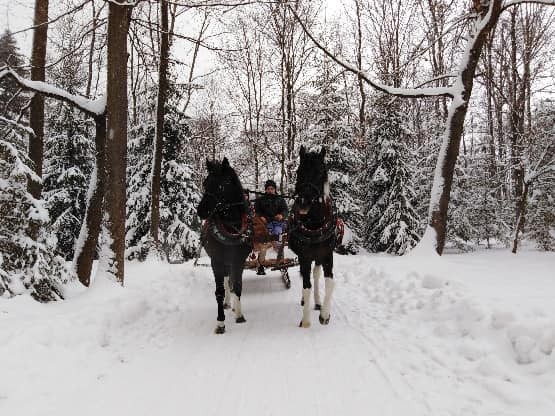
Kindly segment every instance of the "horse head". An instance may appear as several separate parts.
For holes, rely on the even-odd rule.
[[[236,173],[229,163],[228,159],[224,157],[222,162],[206,160],[206,165],[208,174],[203,183],[204,193],[197,209],[197,212],[200,218],[205,219],[213,215],[217,214],[224,219],[233,219],[236,213],[240,215],[244,209],[244,195],[242,186]]]
[[[328,175],[324,160],[326,152],[325,146],[318,152],[307,152],[304,146],[301,146],[300,153],[300,163],[297,172],[297,179],[295,187],[295,194],[296,196],[295,203],[300,214],[306,215],[314,204],[318,203],[322,204],[329,195]]]

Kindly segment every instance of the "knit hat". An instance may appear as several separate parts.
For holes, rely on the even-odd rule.
[[[276,182],[270,179],[269,179],[265,182],[264,189],[266,189],[271,186],[272,187],[274,187],[274,189],[278,189],[277,188]]]

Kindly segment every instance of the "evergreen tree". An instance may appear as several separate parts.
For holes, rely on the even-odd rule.
[[[45,146],[45,161],[43,183],[43,194],[50,216],[54,232],[56,233],[58,243],[57,247],[60,253],[68,260],[73,258],[74,244],[79,235],[86,208],[86,199],[90,178],[94,165],[94,144],[90,134],[89,121],[83,119],[79,113],[65,104],[61,104],[60,113],[51,120]]]
[[[369,152],[370,168],[366,177],[367,200],[365,238],[365,246],[372,251],[403,254],[419,241],[418,229],[420,220],[413,204],[415,197],[412,180],[413,175],[409,167],[407,155],[407,143],[409,135],[399,108],[388,96],[377,102],[375,109],[379,109],[374,116],[374,124],[370,134],[372,145],[368,147]]]
[[[150,217],[150,179],[151,175],[153,142],[155,125],[152,118],[140,124],[132,127],[129,132],[127,175],[127,196],[126,243],[126,257],[130,259],[136,259],[145,260],[150,247],[149,243]]]
[[[25,71],[23,71],[22,67],[24,63],[24,59],[20,52],[15,39],[9,30],[5,29],[4,33],[0,37],[0,67],[7,65],[21,75],[25,75]],[[20,95],[14,98],[20,89],[15,81],[10,79],[2,81],[2,85],[0,88],[0,113],[4,112],[10,116],[17,115],[23,106],[25,98],[25,96]]]
[[[196,207],[200,201],[200,192],[194,181],[191,165],[184,150],[190,138],[190,131],[185,117],[178,109],[175,103],[177,94],[174,86],[170,93],[165,114],[162,169],[161,173],[160,224],[160,238],[163,249],[169,259],[184,260],[192,258],[198,245],[198,234],[200,227],[196,214]],[[136,126],[130,130],[128,176],[128,192],[126,232],[127,258],[145,260],[150,248],[150,189],[152,165],[152,153],[154,134],[154,118],[150,117],[147,121]]]
[[[535,113],[535,124],[533,128],[533,142],[530,146],[528,159],[532,165],[531,169],[542,169],[545,173],[540,176],[531,184],[532,188],[529,202],[528,213],[527,237],[535,241],[538,247],[543,250],[550,251],[555,250],[555,103],[551,101],[542,101]],[[536,172],[531,170],[528,174],[532,175]]]
[[[170,102],[166,113],[164,133],[161,185],[161,221],[160,225],[162,246],[169,259],[181,259],[185,260],[193,258],[197,250],[200,225],[196,212],[196,208],[200,202],[201,196],[200,192],[194,181],[192,168],[185,157],[190,156],[182,151],[191,135],[189,128],[179,111]]]
[[[0,296],[8,297],[28,292],[36,300],[44,302],[63,298],[63,284],[73,277],[66,268],[64,260],[56,254],[56,240],[49,226],[49,218],[43,202],[35,199],[27,192],[26,183],[28,176],[40,181],[29,167],[29,160],[12,143],[23,139],[12,138],[0,138]],[[17,134],[11,130],[8,135]]]
[[[336,77],[331,74],[329,62],[325,60],[322,64],[323,72],[317,76],[313,83],[316,93],[306,97],[306,116],[308,120],[305,135],[305,139],[310,145],[327,147],[328,151],[326,159],[331,197],[334,202],[337,215],[343,220],[351,232],[353,238],[340,248],[341,252],[357,253],[360,240],[356,232],[360,227],[362,219],[360,193],[356,180],[362,165],[361,154],[355,142],[356,133],[353,126],[349,122],[349,114],[350,110],[346,102],[345,95],[340,86]]]

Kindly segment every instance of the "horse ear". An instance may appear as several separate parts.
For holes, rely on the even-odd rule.
[[[214,166],[213,162],[211,162],[207,157],[206,162],[206,167],[208,172],[211,173],[213,170]]]
[[[301,145],[300,152],[300,156],[303,157],[306,155],[306,150],[304,146],[305,145]]]
[[[224,157],[223,161],[222,162],[222,167],[226,168],[229,167],[230,167],[229,161],[228,161],[227,157]]]
[[[327,151],[327,148],[324,146],[321,147],[320,155],[322,159],[324,159]]]

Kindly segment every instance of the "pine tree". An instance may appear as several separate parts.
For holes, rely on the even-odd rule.
[[[24,140],[18,137],[0,138],[0,296],[8,297],[28,292],[36,300],[44,302],[63,298],[63,285],[73,277],[66,268],[63,258],[56,255],[56,240],[49,226],[49,216],[43,202],[35,199],[27,192],[26,185],[27,178],[36,176],[29,166],[29,159],[11,143]],[[17,134],[11,130],[8,135]]]
[[[128,147],[127,184],[126,233],[126,257],[130,259],[136,259],[145,260],[150,247],[149,243],[150,215],[150,178],[152,162],[152,150],[154,134],[154,123],[151,119],[129,129]]]
[[[178,109],[175,102],[177,96],[174,84],[171,89],[165,114],[164,132],[162,152],[161,192],[160,205],[161,216],[160,227],[160,240],[164,251],[170,260],[186,260],[192,258],[198,245],[198,234],[200,227],[196,214],[196,207],[200,201],[200,192],[195,183],[188,154],[184,152],[190,139],[190,131],[185,117]],[[150,189],[152,166],[152,153],[154,134],[154,116],[131,129],[129,145],[127,220],[126,225],[126,256],[131,259],[145,260],[150,248]]]
[[[7,28],[0,37],[0,67],[7,65],[21,75],[26,75],[22,67],[24,63],[24,58],[20,53],[15,38]],[[14,97],[20,88],[14,80],[3,80],[0,89],[0,113],[5,112],[9,116],[17,115],[23,106],[26,97],[21,95]]]
[[[543,250],[550,251],[555,250],[555,132],[555,103],[546,100],[540,103],[535,113],[535,124],[533,130],[534,143],[530,146],[528,158],[532,164],[536,164],[535,169],[544,169],[544,174],[540,176],[533,182],[529,203],[528,213],[527,237],[535,241],[538,247]],[[532,170],[529,174],[535,174]]]
[[[187,154],[182,151],[191,135],[189,128],[179,111],[170,102],[166,115],[164,132],[161,189],[161,221],[160,225],[162,246],[164,251],[169,259],[187,260],[193,258],[197,250],[200,225],[196,212],[196,208],[200,202],[201,193],[194,182],[192,169],[186,158]]]
[[[340,248],[341,252],[357,253],[360,240],[356,232],[360,227],[362,219],[360,193],[358,189],[356,179],[362,166],[361,153],[355,143],[356,133],[353,126],[349,123],[349,108],[346,101],[344,92],[339,85],[338,78],[331,75],[329,62],[323,61],[323,73],[319,74],[313,83],[316,93],[306,97],[306,116],[308,120],[304,139],[312,146],[326,146],[328,150],[326,158],[331,198],[334,202],[337,215],[343,220],[353,235],[351,240],[346,242],[346,245]]]
[[[81,115],[73,109],[63,104],[59,115],[54,117],[50,124],[49,133],[46,140],[43,190],[43,194],[50,216],[53,229],[56,234],[58,242],[57,247],[59,252],[68,260],[73,258],[74,244],[79,235],[86,208],[86,197],[91,174],[94,166],[94,143],[91,137],[89,121],[82,119]]]
[[[377,102],[373,109],[379,109],[374,116],[374,124],[370,135],[372,144],[368,148],[368,157],[371,161],[370,168],[366,177],[367,192],[366,226],[364,235],[366,247],[372,251],[393,253],[402,255],[416,244],[419,240],[418,232],[420,220],[413,204],[415,197],[412,180],[412,176],[407,159],[408,150],[406,144],[410,135],[405,126],[405,122],[397,105],[391,98],[386,97]]]

